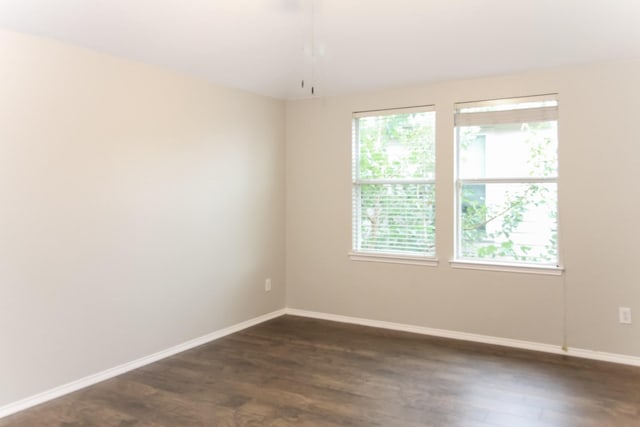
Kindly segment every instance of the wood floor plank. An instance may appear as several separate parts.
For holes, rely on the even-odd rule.
[[[196,426],[344,427],[349,426],[414,427],[423,426],[446,427],[523,427],[640,426],[640,369],[632,367],[506,348],[291,316],[283,316],[4,419],[0,420],[0,427],[73,427],[77,426],[152,427]]]

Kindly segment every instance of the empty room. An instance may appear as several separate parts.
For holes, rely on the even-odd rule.
[[[640,276],[633,268],[640,254],[640,119],[640,2],[633,0],[0,0],[0,427],[143,426],[240,426],[523,427],[640,426]]]

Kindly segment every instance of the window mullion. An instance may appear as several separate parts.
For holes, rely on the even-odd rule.
[[[525,184],[529,183],[533,184],[538,183],[557,183],[557,177],[541,177],[537,178],[531,177],[524,177],[520,178],[472,178],[458,179],[459,185],[470,184]]]

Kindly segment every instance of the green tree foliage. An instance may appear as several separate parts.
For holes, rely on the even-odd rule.
[[[534,209],[539,212],[545,212],[553,224],[557,224],[557,200],[555,184],[533,183],[529,184],[510,184],[502,197],[502,204],[489,205],[486,200],[478,200],[472,186],[463,186],[461,190],[461,241],[463,256],[472,258],[539,263],[549,263],[557,260],[557,230],[539,230],[540,235],[547,234],[548,242],[542,247],[534,247],[518,237],[518,233],[527,215]],[[557,151],[554,142],[545,131],[556,125],[552,122],[523,124],[520,130],[525,136],[524,141],[529,152],[527,164],[529,177],[548,177],[555,176],[557,172]],[[473,141],[481,131],[481,127],[466,127],[459,137],[462,150]]]
[[[359,204],[357,215],[360,241],[358,249],[367,251],[398,252],[431,255],[435,253],[435,187],[431,180],[435,179],[435,131],[434,114],[421,112],[359,118],[356,124],[358,181],[363,183],[354,189]],[[522,227],[531,211],[546,213],[550,224],[557,224],[557,200],[555,183],[501,184],[503,192],[499,203],[487,203],[485,191],[495,193],[496,187],[489,188],[492,184],[468,184],[461,187],[461,214],[460,235],[462,256],[470,258],[540,263],[548,263],[557,260],[557,236],[555,227],[539,231],[548,238],[547,244],[534,246],[521,238]],[[525,123],[519,130],[518,144],[523,141],[528,152],[527,171],[529,177],[551,177],[557,174],[556,140],[549,137],[549,130],[555,129],[555,122]],[[476,126],[461,127],[459,146],[463,151],[486,130]]]
[[[419,182],[434,179],[435,163],[434,118],[432,113],[425,112],[361,118],[358,122],[358,143],[359,179],[368,183],[359,186],[360,214],[360,250],[378,250],[430,254],[434,252],[434,237],[435,197],[434,184]],[[412,180],[395,182],[393,180]],[[385,183],[377,183],[381,179]]]

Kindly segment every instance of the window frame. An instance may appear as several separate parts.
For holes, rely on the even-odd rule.
[[[350,259],[354,261],[377,262],[412,265],[438,266],[435,243],[436,235],[434,231],[434,255],[429,254],[421,255],[417,253],[389,251],[369,251],[360,249],[362,240],[361,229],[361,206],[358,189],[364,185],[382,185],[405,184],[431,185],[434,189],[434,204],[435,200],[436,174],[435,169],[432,178],[397,178],[375,179],[361,179],[359,165],[360,161],[359,128],[357,124],[358,119],[369,117],[378,117],[414,113],[432,113],[434,117],[434,139],[435,137],[436,115],[435,105],[423,105],[419,106],[359,111],[352,113],[352,173],[351,196],[352,209],[351,250],[348,254]],[[435,164],[436,148],[434,142],[433,154]]]
[[[564,270],[561,263],[560,243],[559,184],[559,157],[556,165],[557,171],[554,177],[527,177],[461,178],[460,162],[461,157],[459,127],[475,125],[487,125],[503,123],[524,123],[536,121],[555,121],[559,139],[558,94],[553,94],[544,95],[496,99],[492,100],[471,102],[459,102],[454,105],[454,206],[454,255],[449,264],[454,268],[529,273],[549,275],[560,275]],[[474,258],[462,256],[462,190],[465,185],[516,184],[556,184],[556,212],[558,212],[556,226],[557,239],[556,244],[556,262],[548,264],[530,262],[522,262],[503,260],[493,260],[489,258]],[[514,105],[550,101],[556,105],[543,105],[539,107],[529,108],[507,108]],[[504,106],[506,108],[492,111],[486,111],[486,107]],[[469,116],[476,116],[468,120],[461,119],[465,114]],[[464,109],[477,110],[464,112]]]

